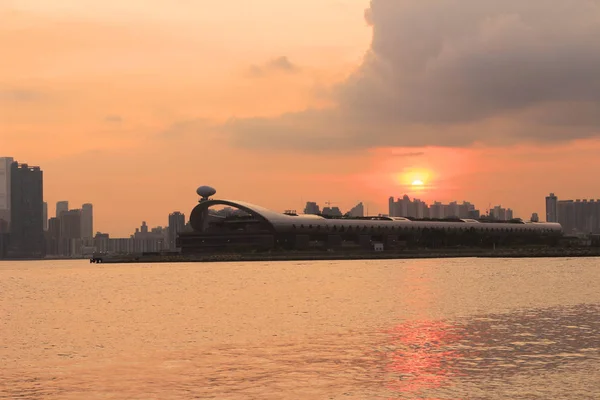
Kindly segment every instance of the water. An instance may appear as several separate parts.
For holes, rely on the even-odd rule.
[[[91,265],[85,261],[0,262],[0,399],[396,399],[600,399],[600,259],[457,259],[439,260],[183,264]]]

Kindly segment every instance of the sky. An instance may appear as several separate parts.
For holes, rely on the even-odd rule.
[[[513,208],[517,216],[528,219],[532,212],[544,215],[544,197],[552,191],[560,198],[600,198],[600,4],[600,0],[564,0],[550,6],[546,0],[253,0],[127,0],[0,0],[0,155],[42,166],[51,217],[57,200],[69,200],[72,208],[91,201],[95,207],[95,230],[128,237],[144,220],[151,226],[166,225],[169,212],[180,211],[188,215],[198,200],[194,190],[202,184],[217,188],[217,197],[252,202],[275,210],[302,209],[305,201],[330,202],[346,211],[361,200],[372,214],[387,212],[387,197],[408,195],[427,201],[473,201],[482,211],[495,204]]]

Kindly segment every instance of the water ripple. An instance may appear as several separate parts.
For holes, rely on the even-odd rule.
[[[93,266],[75,262],[0,264],[0,400],[27,399],[327,399],[600,399],[600,320],[600,288],[596,260],[420,260],[412,261],[254,264]]]

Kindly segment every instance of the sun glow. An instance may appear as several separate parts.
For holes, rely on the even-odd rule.
[[[432,174],[429,170],[421,169],[413,169],[411,168],[395,174],[395,179],[396,183],[406,189],[410,189],[420,191],[427,189],[430,189],[430,182],[432,178]]]

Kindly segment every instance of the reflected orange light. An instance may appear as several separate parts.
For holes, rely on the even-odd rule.
[[[386,332],[389,338],[388,345],[391,350],[387,355],[388,362],[386,368],[390,378],[386,385],[389,390],[399,393],[409,394],[411,398],[425,400],[427,392],[442,388],[447,388],[453,384],[452,377],[456,375],[456,371],[454,367],[456,360],[462,356],[456,349],[456,345],[464,336],[464,329],[447,322],[433,319],[429,316],[433,298],[437,296],[437,292],[433,290],[430,276],[424,273],[425,264],[415,265],[406,268],[399,286],[409,293],[409,297],[404,300],[405,306],[414,311],[414,320],[409,320],[394,327]]]
[[[440,321],[414,321],[397,326],[390,331],[392,345],[395,349],[389,357],[390,362],[387,368],[396,378],[387,384],[389,389],[398,392],[407,392],[415,394],[427,390],[439,388],[450,385],[449,379],[453,373],[450,368],[450,361],[461,356],[449,347],[460,340],[461,335],[454,326]]]

